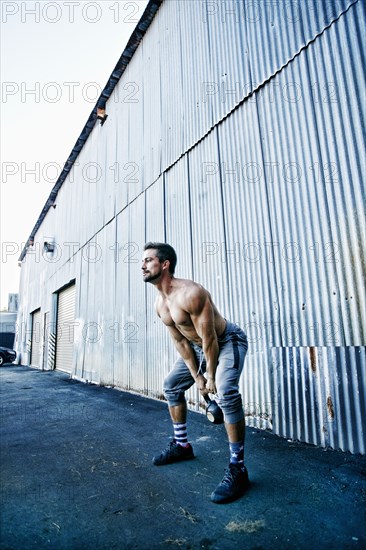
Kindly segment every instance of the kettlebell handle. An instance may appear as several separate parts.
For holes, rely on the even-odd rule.
[[[208,406],[211,402],[212,404],[212,401],[208,394],[204,394],[206,395],[203,395],[205,402],[206,400],[206,402]]]

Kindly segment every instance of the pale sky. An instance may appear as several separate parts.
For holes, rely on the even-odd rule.
[[[7,308],[8,294],[18,292],[20,271],[18,259],[25,242],[35,224],[53,186],[83,127],[148,2],[147,0],[122,0],[90,2],[85,0],[71,1],[2,1],[0,2],[1,16],[1,214],[1,309]]]

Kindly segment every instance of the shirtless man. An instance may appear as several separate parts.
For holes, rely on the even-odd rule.
[[[186,422],[187,410],[185,391],[195,383],[202,395],[216,394],[216,399],[223,411],[230,452],[230,463],[221,482],[211,495],[211,500],[216,503],[224,503],[232,501],[243,495],[249,483],[247,470],[244,464],[244,447],[245,425],[242,401],[238,386],[247,349],[247,339],[245,334],[238,326],[225,320],[215,306],[208,291],[193,281],[173,277],[177,260],[175,250],[168,244],[150,242],[145,244],[142,265],[143,280],[153,284],[158,292],[155,307],[157,314],[168,329],[178,352],[179,357],[164,382],[164,394],[167,400],[174,431],[174,439],[164,451],[153,459],[153,463],[157,466],[194,458],[192,446],[188,443]]]

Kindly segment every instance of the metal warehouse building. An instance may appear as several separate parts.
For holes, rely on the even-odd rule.
[[[183,0],[150,0],[45,205],[21,255],[21,277],[17,343],[22,363],[42,369],[61,369],[77,379],[126,389],[161,399],[163,380],[176,356],[166,330],[154,312],[155,289],[141,281],[141,261],[144,242],[154,240],[170,242],[178,253],[177,276],[195,279],[208,288],[223,315],[245,328],[250,344],[241,385],[248,424],[293,439],[365,454],[366,395],[364,242],[365,234],[365,2],[360,0],[295,0],[286,2]],[[188,396],[191,409],[201,410],[199,395],[193,388]]]

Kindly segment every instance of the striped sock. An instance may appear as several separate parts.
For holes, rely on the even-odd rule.
[[[243,467],[244,465],[244,446],[243,442],[229,442],[230,450],[230,463],[238,464],[239,465]]]
[[[173,423],[174,433],[174,438],[177,444],[181,445],[182,446],[187,446],[188,441],[187,438],[187,427],[186,423]]]

